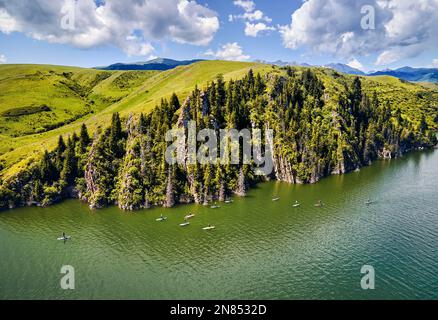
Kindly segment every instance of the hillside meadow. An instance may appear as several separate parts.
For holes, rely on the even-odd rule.
[[[179,67],[165,72],[151,71],[103,71],[70,67],[30,65],[0,65],[0,168],[1,176],[7,178],[25,168],[27,163],[40,156],[44,150],[53,148],[56,144],[59,135],[67,135],[78,131],[84,122],[92,133],[100,126],[107,124],[114,112],[120,112],[121,116],[126,116],[132,113],[149,113],[162,99],[169,98],[174,92],[183,100],[196,85],[202,87],[215,78],[218,74],[222,74],[225,80],[241,78],[250,68],[257,72],[266,72],[271,66],[253,63],[214,61],[205,61],[193,65]],[[13,117],[4,114],[22,108],[32,109],[41,106],[48,106],[51,110]]]
[[[163,72],[155,71],[110,71],[46,65],[0,65],[0,177],[5,179],[12,176],[26,167],[28,163],[40,159],[43,150],[53,150],[60,134],[66,136],[78,131],[84,122],[92,135],[98,127],[107,127],[113,113],[119,112],[122,118],[131,114],[148,113],[164,99],[168,99],[176,92],[182,103],[195,87],[203,88],[221,73],[225,81],[242,78],[251,69],[257,74],[286,73],[285,69],[257,63],[216,61],[204,61],[187,66],[183,66]],[[423,84],[415,84],[387,76],[361,77],[364,91],[370,96],[375,92],[383,99],[398,107],[409,120],[418,121],[424,115],[431,127],[437,128],[438,91],[437,87]],[[350,85],[355,77],[338,73],[330,69],[320,68],[311,68],[325,84],[325,112],[335,110],[339,101],[339,94],[345,87]],[[295,67],[294,72],[301,73],[307,68]]]

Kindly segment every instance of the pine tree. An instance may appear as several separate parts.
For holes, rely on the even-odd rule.
[[[79,142],[80,139],[79,138],[76,133],[77,132],[74,132],[71,138],[75,145]]]
[[[352,102],[354,116],[355,114],[356,116],[359,110],[359,107],[362,100],[362,86],[361,81],[359,77],[356,77],[353,82],[352,95]]]
[[[429,128],[427,123],[425,115],[423,114],[421,118],[419,127],[420,131],[421,134],[425,133]]]
[[[61,171],[63,167],[64,157],[64,153],[66,149],[66,145],[62,136],[60,135],[58,139],[58,143],[57,147],[56,152],[55,164],[59,172],[60,171]]]
[[[91,141],[87,128],[85,124],[82,124],[80,133],[79,142],[79,146],[82,153],[85,153],[86,149],[89,145],[91,142]]]
[[[112,117],[111,129],[110,130],[109,142],[110,148],[115,157],[118,158],[122,157],[123,153],[123,149],[120,145],[120,141],[123,137],[122,128],[120,117],[118,113],[114,113]]]
[[[69,138],[66,151],[65,154],[66,154],[63,166],[63,169],[61,173],[61,180],[65,186],[70,186],[74,184],[78,169],[77,166],[78,161],[76,157],[74,140]]]
[[[249,88],[253,88],[255,83],[254,73],[252,69],[251,68],[248,72],[247,79],[247,81]]]
[[[54,181],[57,177],[58,174],[56,166],[53,163],[47,150],[46,150],[43,156],[43,158],[40,165],[40,176],[42,180],[42,182],[46,183],[50,183]]]
[[[225,106],[226,100],[226,91],[224,79],[222,74],[220,74],[216,77],[217,89],[217,104],[220,108],[221,107]]]
[[[32,196],[35,202],[41,202],[44,198],[44,191],[43,186],[40,180],[36,180],[34,186],[32,193]]]
[[[174,93],[173,93],[170,100],[170,104],[172,112],[174,113],[178,110],[179,110],[181,106],[178,98],[176,94]]]
[[[255,84],[255,94],[258,95],[262,95],[264,93],[265,89],[265,84],[264,84],[260,74],[259,72],[256,77]]]

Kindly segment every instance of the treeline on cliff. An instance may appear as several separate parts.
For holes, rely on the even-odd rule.
[[[291,183],[314,183],[331,174],[342,174],[367,165],[379,158],[397,157],[413,149],[432,147],[437,142],[424,117],[416,122],[386,101],[381,101],[376,93],[368,97],[362,89],[361,79],[356,78],[350,83],[346,82],[335,106],[329,107],[323,82],[309,69],[299,74],[289,67],[283,74],[272,73],[262,76],[251,71],[242,79],[225,83],[221,75],[203,89],[196,88],[182,105],[175,94],[168,100],[164,100],[149,114],[131,115],[126,119],[121,119],[118,113],[113,115],[111,125],[107,128],[99,128],[91,138],[84,124],[79,134],[60,138],[55,150],[45,152],[41,160],[33,164],[13,178],[2,182],[0,188],[0,209],[31,205],[46,206],[66,198],[80,198],[95,209],[114,204],[127,211],[156,206],[171,207],[179,203],[206,203],[214,201],[223,201],[233,195],[243,196],[252,185],[266,179],[275,179]],[[271,128],[274,132],[273,151],[274,169],[271,175],[265,177],[254,175],[255,166],[246,164],[168,164],[165,159],[165,152],[170,143],[165,141],[166,132],[174,127],[183,128],[186,132],[189,121],[195,121],[197,130],[208,128],[218,131],[223,128],[248,129],[260,128],[262,133]]]

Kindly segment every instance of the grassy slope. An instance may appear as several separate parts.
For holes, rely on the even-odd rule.
[[[375,77],[364,77],[363,83],[366,91],[370,96],[373,91],[376,91],[378,95],[389,101],[392,106],[398,106],[412,121],[419,121],[423,114],[431,125],[432,123],[436,127],[434,120],[438,113],[438,90],[434,89],[431,90],[421,85],[408,82],[393,77],[381,76]]]
[[[390,76],[375,76],[371,77],[365,76],[361,76],[362,86],[365,93],[371,98],[376,91],[382,103],[389,101],[393,107],[399,107],[403,114],[407,115],[413,121],[419,121],[424,113],[429,124],[438,130],[438,124],[434,123],[434,119],[438,114],[438,85],[432,84],[421,84],[407,82]],[[323,111],[328,113],[336,109],[339,102],[339,95],[345,91],[345,84],[351,87],[353,81],[356,76],[352,75],[341,74],[330,69],[324,68],[313,68],[313,70],[323,82],[325,87],[325,92],[327,95],[325,102],[326,107]],[[293,68],[299,73],[304,71],[308,68],[302,67]]]
[[[49,107],[52,110],[48,112],[42,112],[16,117],[0,116],[0,134],[11,136],[16,136],[44,131],[43,126],[63,122],[67,122],[77,116],[82,116],[96,109],[96,107],[90,104],[77,92],[69,88],[67,84],[73,84],[75,80],[66,78],[63,73],[75,72],[79,81],[85,85],[89,84],[96,76],[99,72],[88,71],[72,68],[64,68],[44,66],[12,65],[0,66],[0,115],[4,115],[6,111],[12,112],[18,108],[22,109],[26,109],[36,108],[44,105]]]
[[[129,76],[126,91],[115,84],[117,78],[127,72],[113,71],[110,76],[92,87],[87,99],[96,103],[96,110],[79,120],[50,131],[16,137],[4,134],[0,136],[0,160],[5,163],[5,169],[1,174],[6,178],[20,171],[30,162],[40,156],[43,150],[55,148],[58,135],[67,135],[79,130],[81,124],[86,123],[92,133],[99,126],[108,124],[112,113],[118,111],[123,117],[132,112],[150,112],[162,98],[169,98],[174,91],[181,99],[185,99],[197,84],[200,88],[220,74],[224,74],[225,80],[242,77],[251,68],[258,72],[270,71],[270,66],[253,63],[214,61],[206,61],[188,66],[181,67],[161,73],[153,72],[134,73],[143,75],[138,78]],[[12,79],[14,72],[20,77],[39,71],[46,75],[51,70],[56,73],[69,72],[73,73],[72,79],[86,87],[94,82],[96,75],[104,71],[64,67],[42,66],[0,66],[0,74],[7,70],[9,77],[9,86],[16,86],[18,79]],[[43,95],[48,105],[53,102],[58,92],[47,91],[51,84],[46,79],[36,78],[26,84],[28,88],[33,87],[36,89],[27,97],[26,105],[42,103],[38,100]],[[8,93],[11,100],[21,95],[27,95],[25,89]],[[9,108],[0,103],[0,112]],[[29,124],[23,121],[22,130]],[[0,98],[7,97],[0,91]],[[60,79],[52,79],[49,81],[56,81]],[[87,100],[82,106],[86,107]]]
[[[131,72],[119,71],[107,72],[80,68],[45,66],[0,66],[0,90],[3,82],[3,89],[0,93],[0,114],[11,107],[36,105],[44,103],[52,107],[59,104],[60,108],[55,110],[54,114],[61,118],[65,107],[71,113],[75,108],[80,111],[92,106],[93,112],[76,121],[53,130],[37,134],[31,134],[14,137],[10,134],[14,130],[4,130],[0,135],[0,160],[5,163],[5,170],[1,173],[3,177],[8,177],[26,167],[27,163],[40,156],[43,150],[55,148],[58,135],[67,135],[79,130],[81,124],[86,123],[91,132],[102,126],[107,125],[113,112],[120,112],[123,117],[130,113],[149,112],[164,98],[169,98],[174,91],[183,101],[196,85],[202,87],[219,74],[223,74],[225,80],[241,78],[251,67],[256,72],[266,73],[273,70],[271,66],[253,63],[214,61],[206,61],[163,72]],[[438,90],[431,90],[423,86],[404,82],[392,77],[384,76],[380,77],[362,77],[364,90],[370,94],[376,90],[384,99],[388,99],[418,119],[421,113],[425,113],[431,124],[433,117],[438,114]],[[320,68],[315,71],[324,82],[329,98],[326,102],[327,106],[326,113],[335,108],[338,102],[339,92],[343,91],[343,82],[351,82],[354,76],[341,75],[333,82],[333,71]],[[86,98],[78,98],[76,94],[66,91],[53,89],[53,83],[64,79],[62,72],[72,72],[71,78],[89,91]],[[30,125],[28,116],[22,116],[15,125],[24,133]],[[101,81],[96,82],[96,76],[106,73]],[[22,83],[22,89],[9,89]],[[70,93],[59,100],[58,95]],[[0,130],[4,127],[0,115]],[[21,103],[10,103],[17,100]],[[305,68],[298,68],[299,72]]]
[[[25,65],[7,65],[0,67],[0,134],[2,138],[9,137],[19,137],[44,132],[54,128],[59,127],[98,112],[120,100],[142,85],[144,81],[158,72],[106,72],[89,69],[85,69],[66,67]],[[5,152],[4,145],[0,142],[0,154]]]
[[[361,78],[364,92],[371,98],[375,91],[382,102],[389,101],[391,106],[400,108],[404,114],[414,121],[419,121],[424,113],[429,124],[437,128],[437,124],[433,122],[438,113],[438,87],[431,85],[422,85],[408,82],[389,76],[375,76],[371,77],[363,76]],[[323,81],[330,98],[326,103],[328,106],[335,107],[339,101],[339,92],[343,92],[343,83],[348,83],[349,87],[356,76],[350,75],[342,75],[334,80],[333,76],[335,73],[331,70],[322,68],[318,68],[317,74]]]

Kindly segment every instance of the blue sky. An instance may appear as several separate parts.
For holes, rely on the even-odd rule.
[[[196,58],[238,60],[294,61],[320,65],[332,62],[346,63],[366,71],[410,65],[416,67],[438,67],[438,16],[438,0],[328,0],[253,0],[197,0],[164,0],[147,2],[135,0],[63,0],[55,2],[51,0],[0,0],[0,63],[34,63],[68,65],[87,67],[101,66],[119,62],[141,61],[156,57],[164,57],[176,59],[192,59]],[[363,27],[363,20],[368,28]]]

